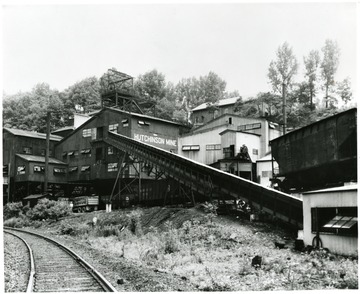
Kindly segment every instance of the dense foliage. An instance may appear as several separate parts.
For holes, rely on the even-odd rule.
[[[28,206],[23,206],[21,202],[12,203],[8,203],[3,207],[4,225],[7,226],[20,227],[28,225],[33,225],[35,221],[52,220],[57,220],[62,217],[67,216],[72,212],[70,206],[65,203],[46,199],[41,199],[32,209]]]
[[[169,120],[173,120],[186,124],[190,122],[191,109],[203,103],[208,103],[214,107],[219,100],[232,97],[239,97],[234,109],[240,115],[254,117],[265,117],[277,123],[283,123],[282,106],[282,91],[284,86],[286,97],[287,127],[297,128],[326,116],[355,105],[351,91],[351,83],[348,77],[341,81],[336,81],[335,75],[340,62],[340,50],[335,42],[327,39],[321,51],[311,50],[308,55],[303,57],[304,67],[303,81],[295,82],[295,77],[299,70],[299,64],[289,44],[285,42],[276,50],[276,58],[269,63],[268,75],[271,91],[265,93],[260,92],[256,95],[245,100],[241,96],[238,90],[226,92],[226,82],[214,72],[209,72],[206,76],[183,78],[176,84],[167,81],[164,74],[154,69],[143,74],[134,79],[134,93],[139,99],[152,107],[144,109],[146,114],[153,115]],[[70,86],[62,92],[52,89],[44,83],[37,84],[31,91],[12,95],[4,94],[3,105],[3,126],[35,131],[45,132],[47,111],[51,112],[51,131],[71,124],[71,120],[74,112],[88,113],[100,108],[101,86],[98,77],[88,77]]]

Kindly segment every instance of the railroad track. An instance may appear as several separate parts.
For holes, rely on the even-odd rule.
[[[31,266],[30,275],[27,290],[27,292],[117,292],[115,288],[98,272],[89,264],[69,248],[47,237],[31,232],[5,227],[3,232],[11,234],[21,239],[27,246],[29,251]]]

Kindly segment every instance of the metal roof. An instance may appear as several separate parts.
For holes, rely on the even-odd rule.
[[[352,184],[343,186],[329,188],[318,190],[304,192],[303,195],[308,195],[320,193],[325,193],[338,192],[358,190],[358,184],[356,183]]]
[[[40,133],[31,131],[19,130],[21,129],[8,128],[4,127],[3,129],[16,136],[30,137],[40,139],[46,140],[46,134],[44,133]],[[57,141],[59,141],[63,138],[60,136],[50,134],[50,140]]]
[[[23,154],[17,154],[15,155],[27,161],[36,162],[46,163],[45,162],[45,157],[43,156],[39,156]],[[54,164],[68,165],[67,164],[67,163],[61,161],[54,158],[50,158],[49,156],[49,163]]]
[[[65,127],[62,128],[58,129],[57,129],[51,132],[54,133],[68,130],[73,130],[76,128],[73,126],[69,126]],[[56,134],[55,136],[57,136]]]
[[[205,109],[209,106],[215,105],[220,107],[223,106],[228,105],[235,104],[235,102],[241,97],[234,97],[232,98],[222,99],[217,102],[219,103],[204,103],[198,106],[193,109],[192,110],[192,111],[196,111]]]
[[[37,199],[42,198],[48,197],[48,195],[44,194],[46,195],[42,194],[32,194],[34,195],[30,195],[28,196],[23,198],[23,200]]]

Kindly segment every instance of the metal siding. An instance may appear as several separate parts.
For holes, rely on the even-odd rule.
[[[339,159],[344,158],[343,154],[347,154],[347,157],[356,156],[356,149],[352,147],[356,141],[356,124],[350,122],[354,121],[354,113],[350,111],[343,113],[311,125],[290,133],[284,136],[279,138],[272,142],[272,149],[274,157],[279,164],[280,168],[280,174],[285,175],[292,172],[304,170],[316,166],[337,161]],[[340,155],[338,146],[340,146],[342,152]],[[347,127],[352,124],[352,128]],[[341,121],[338,125],[337,121]],[[337,134],[341,134],[340,138]]]
[[[315,236],[311,231],[311,208],[316,207],[355,207],[358,205],[357,200],[357,190],[351,191],[327,192],[313,194],[309,193],[303,197],[303,213],[304,235],[304,241],[305,245],[311,245],[312,241]],[[323,246],[327,248],[331,251],[335,253],[344,254],[354,254],[357,249],[357,237],[349,237],[334,235],[326,235],[320,233],[320,237],[323,243]]]

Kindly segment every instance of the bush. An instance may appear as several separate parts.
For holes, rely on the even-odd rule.
[[[101,226],[96,227],[95,232],[95,236],[100,237],[118,236],[120,235],[120,232],[121,226],[112,225],[108,225],[99,227]]]
[[[16,228],[19,228],[24,226],[24,222],[23,218],[15,217],[7,219],[4,222],[4,226]]]
[[[141,212],[139,211],[134,211],[129,214],[130,221],[129,228],[131,232],[139,236],[143,235],[143,232],[141,220]]]
[[[5,220],[13,218],[19,217],[20,213],[22,213],[23,209],[23,206],[21,202],[14,202],[10,203],[7,203],[4,207],[3,211]]]
[[[165,254],[169,254],[174,253],[180,251],[180,241],[176,230],[171,230],[171,231],[164,233],[164,250]]]
[[[89,233],[90,229],[90,228],[88,225],[84,224],[72,223],[62,222],[58,231],[60,233],[58,234],[76,236],[83,235]]]
[[[46,199],[41,199],[35,207],[27,212],[26,215],[32,220],[45,220],[49,219],[53,220],[57,220],[61,217],[62,217],[66,216],[70,214],[71,210],[70,206],[64,203],[50,200]]]

